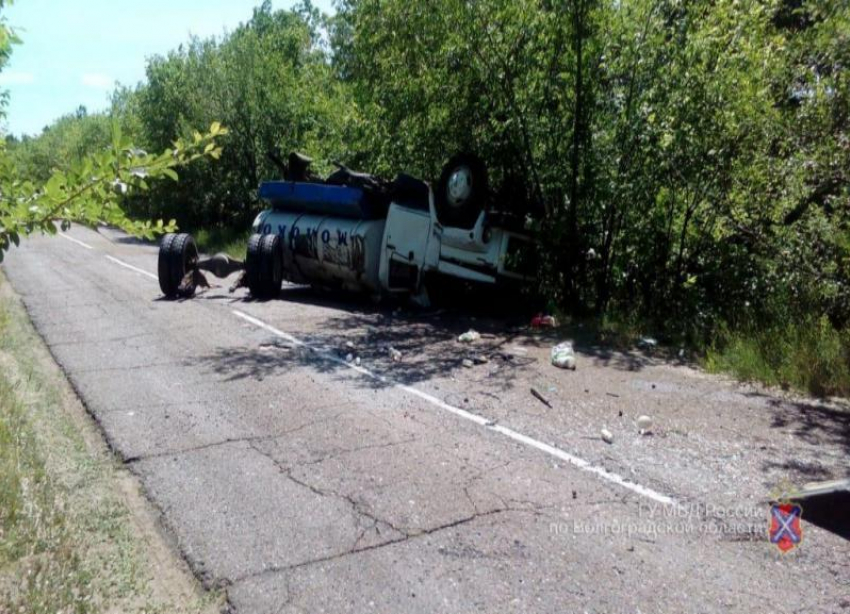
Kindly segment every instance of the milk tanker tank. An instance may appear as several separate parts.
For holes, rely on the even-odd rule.
[[[300,213],[271,209],[259,214],[253,224],[253,232],[261,235],[273,233],[281,237],[283,278],[293,283],[325,285],[356,291],[379,292],[379,255],[386,222],[384,219],[367,220],[347,219],[335,216]]]

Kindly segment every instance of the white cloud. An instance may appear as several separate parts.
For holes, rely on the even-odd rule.
[[[16,71],[11,70],[0,73],[0,85],[24,85],[33,83],[35,80],[35,76],[33,73],[22,71]]]
[[[86,86],[91,88],[109,90],[114,86],[112,78],[107,75],[100,73],[84,73],[81,78],[81,83]]]

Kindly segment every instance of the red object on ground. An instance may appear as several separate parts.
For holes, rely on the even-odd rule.
[[[531,324],[532,328],[555,327],[557,326],[556,318],[550,315],[545,315],[541,313],[537,315],[532,319]]]

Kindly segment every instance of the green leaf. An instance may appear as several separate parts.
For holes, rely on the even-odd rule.
[[[123,138],[121,125],[119,119],[115,117],[112,123],[112,137],[113,151],[117,154],[122,148],[122,142]]]
[[[176,182],[179,180],[179,176],[173,169],[166,167],[161,170],[162,174]]]

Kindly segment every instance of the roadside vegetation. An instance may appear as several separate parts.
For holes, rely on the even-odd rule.
[[[29,323],[28,316],[0,275],[0,612],[54,613],[121,612],[215,612],[216,594],[205,595],[195,586],[187,569],[179,581],[180,572],[163,568],[162,556],[152,556],[153,525],[145,528],[126,493],[132,491],[131,481],[108,451],[81,406]]]
[[[7,139],[8,152],[21,172],[39,180],[108,145],[114,124],[146,151],[164,151],[176,135],[190,139],[194,128],[219,122],[229,128],[219,159],[206,158],[181,171],[180,183],[160,183],[121,202],[137,219],[174,218],[182,229],[201,232],[202,243],[240,255],[240,236],[260,207],[255,194],[259,181],[280,175],[265,153],[272,148],[301,151],[315,158],[324,171],[333,160],[389,176],[402,171],[433,180],[450,152],[473,149],[487,160],[494,197],[514,204],[540,234],[540,264],[535,289],[554,309],[695,348],[710,369],[732,370],[741,377],[800,388],[819,394],[850,395],[850,6],[843,0],[579,0],[567,3],[492,0],[431,2],[340,0],[335,16],[324,16],[308,2],[276,12],[267,1],[227,36],[192,40],[165,55],[148,59],[146,82],[116,89],[108,112],[76,111],[33,138]]]
[[[202,253],[224,253],[236,259],[244,260],[246,256],[248,239],[250,235],[250,229],[246,226],[241,228],[233,227],[201,227],[194,234],[198,247]]]

